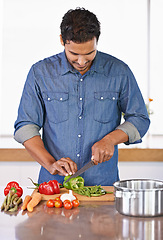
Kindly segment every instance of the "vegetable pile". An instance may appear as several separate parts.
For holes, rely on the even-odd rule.
[[[35,186],[36,190],[32,193],[31,197],[30,195],[26,195],[21,208],[23,211],[27,209],[30,213],[31,212],[35,209],[33,208],[38,205],[42,199],[42,194],[49,195],[59,194],[60,192],[60,188],[65,187],[63,188],[69,189],[69,193],[66,193],[59,196],[54,199],[49,199],[46,203],[47,207],[54,207],[59,208],[63,207],[66,209],[71,209],[74,207],[78,207],[79,205],[79,201],[75,195],[73,195],[72,191],[75,193],[89,197],[95,197],[104,195],[107,193],[114,193],[112,192],[108,192],[99,185],[100,186],[90,186],[88,187],[84,186],[84,179],[80,176],[73,178],[71,178],[68,182],[64,182],[71,176],[66,176],[64,179],[63,185],[57,182],[59,181],[55,180],[51,180],[48,182],[44,182],[40,184],[36,183],[34,183],[32,179],[29,178]],[[23,189],[21,188],[17,182],[13,181],[9,182],[4,190],[5,199],[1,207],[1,211],[5,211],[14,212],[18,210],[18,206],[22,203],[22,199],[21,197],[23,193]]]
[[[79,201],[75,195],[73,195],[72,191],[75,193],[89,197],[95,197],[104,195],[108,193],[114,193],[112,192],[108,192],[99,185],[100,186],[90,186],[88,187],[84,186],[84,179],[80,176],[73,178],[71,178],[67,183],[66,180],[71,177],[67,175],[64,179],[63,185],[57,182],[57,180],[50,180],[49,182],[45,182],[40,184],[36,183],[34,183],[32,179],[29,178],[35,186],[35,199],[33,195],[32,199],[28,194],[25,199],[23,203],[22,209],[24,210],[26,209],[29,211],[33,211],[33,209],[41,200],[42,199],[41,194],[50,195],[59,194],[60,192],[60,188],[65,187],[63,188],[69,189],[69,193],[66,193],[56,197],[55,199],[50,198],[52,199],[47,200],[46,205],[49,209],[54,207],[59,208],[63,207],[66,209],[71,209],[74,207],[78,207],[79,205]]]
[[[21,188],[17,182],[13,181],[11,182],[9,182],[4,190],[4,195],[6,196],[4,201],[1,207],[1,211],[5,210],[3,211],[7,212],[5,211],[14,212],[18,210],[18,208],[19,204],[22,203],[22,199],[21,197],[23,193],[23,189]]]
[[[63,206],[64,208],[69,210],[73,208],[74,207],[78,207],[79,205],[79,201],[76,196],[75,197],[72,193],[72,190],[69,190],[69,193],[67,193],[63,194],[58,197],[57,197],[53,200],[54,199],[49,199],[46,203],[47,207],[52,208],[52,207],[61,208]]]
[[[52,180],[48,182],[45,182],[41,184],[34,183],[32,179],[30,179],[34,185],[35,185],[39,192],[39,193],[47,195],[51,195],[60,193],[60,188],[63,187],[67,189],[72,190],[76,193],[82,195],[89,197],[96,197],[104,195],[108,193],[112,194],[114,192],[109,192],[102,188],[101,185],[91,186],[88,187],[84,186],[84,179],[80,176],[74,177],[76,178],[71,178],[70,180],[66,182],[66,180],[70,178],[70,174],[69,176],[64,177],[64,180],[63,185],[59,184],[56,180]]]
[[[64,179],[63,185],[65,188],[73,190],[75,193],[89,197],[96,197],[104,195],[108,193],[112,194],[114,192],[109,192],[104,190],[101,186],[101,185],[92,186],[88,187],[84,186],[84,179],[80,176],[73,178],[72,178],[67,182],[65,184],[65,181],[71,176],[66,176]]]
[[[65,181],[71,176],[67,176],[64,178],[64,182],[63,185],[57,182],[59,181],[55,180],[50,180],[49,182],[45,182],[40,184],[33,182],[34,181],[30,178],[29,178],[35,186],[38,191],[39,194],[52,195],[61,193],[60,192],[60,188],[64,187],[68,189],[69,189],[69,193],[66,193],[59,196],[54,199],[49,199],[46,203],[47,207],[51,208],[54,207],[59,208],[63,207],[66,209],[70,209],[74,207],[78,207],[79,205],[79,201],[76,196],[75,197],[72,193],[72,189],[73,190],[80,188],[84,186],[84,180],[82,177],[72,178],[69,182],[65,183]],[[26,205],[22,208],[24,211],[24,208],[28,210],[28,204],[26,207]],[[29,197],[29,195],[27,199],[28,201]]]

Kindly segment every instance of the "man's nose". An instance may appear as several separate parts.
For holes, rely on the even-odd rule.
[[[84,56],[80,56],[79,54],[78,59],[78,64],[82,65],[81,66],[85,65],[86,61],[86,60]]]

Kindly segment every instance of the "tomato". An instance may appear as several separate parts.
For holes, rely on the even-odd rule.
[[[71,202],[71,201],[67,199],[65,200],[64,201],[63,203],[69,202],[67,203]]]
[[[53,200],[55,201],[59,201],[60,199],[60,197],[61,196],[57,197]]]
[[[71,209],[73,206],[71,201],[69,200],[65,200],[63,203],[65,209]]]
[[[60,200],[56,200],[54,206],[57,208],[61,208],[62,206],[62,201]]]
[[[47,207],[52,208],[50,207],[54,207],[54,205],[55,201],[53,199],[49,199],[46,203]]]
[[[79,200],[77,199],[73,200],[72,203],[73,207],[78,207],[79,205]]]

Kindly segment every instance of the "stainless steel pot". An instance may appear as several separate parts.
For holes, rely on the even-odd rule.
[[[115,191],[115,198],[116,210],[120,213],[125,215],[132,216],[149,217],[163,215],[163,181],[154,180],[146,179],[134,179],[132,180],[128,180],[118,181],[113,184]]]

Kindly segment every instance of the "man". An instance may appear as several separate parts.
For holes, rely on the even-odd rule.
[[[127,65],[121,61],[107,54],[97,51],[97,45],[100,34],[100,24],[96,16],[87,10],[78,8],[74,10],[69,10],[62,19],[60,40],[64,48],[64,52],[58,54],[40,61],[32,66],[29,72],[24,88],[18,112],[18,117],[15,123],[15,138],[18,142],[22,143],[33,158],[41,164],[41,168],[38,183],[55,179],[62,183],[65,176],[74,173],[92,159],[96,165],[82,174],[85,181],[85,185],[111,185],[119,179],[118,169],[117,165],[118,159],[118,144],[123,143],[128,144],[141,142],[141,139],[147,131],[150,123],[145,104],[138,86],[134,77],[131,71]],[[125,122],[121,124],[121,115],[123,111]],[[42,140],[39,132],[42,128]]]

